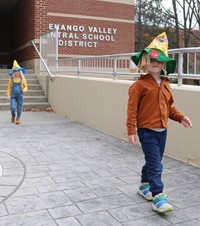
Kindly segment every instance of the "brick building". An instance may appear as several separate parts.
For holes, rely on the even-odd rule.
[[[56,27],[59,32],[59,57],[64,57],[86,55],[99,55],[116,54],[134,52],[134,44],[135,40],[134,29],[134,0],[8,0],[0,0],[0,24],[1,28],[0,45],[0,64],[5,66],[12,65],[13,58],[17,60],[21,65],[30,68],[35,68],[39,58],[34,48],[30,42],[33,40],[39,48],[39,39],[41,35],[50,30],[53,32]]]

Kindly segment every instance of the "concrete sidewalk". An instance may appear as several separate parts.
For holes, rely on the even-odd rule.
[[[0,180],[0,226],[98,226],[164,226],[168,225],[187,226],[200,226],[200,169],[180,162],[167,157],[163,159],[164,169],[163,180],[165,184],[165,191],[168,195],[169,202],[174,206],[175,211],[165,214],[158,214],[151,209],[151,202],[146,201],[136,193],[140,176],[140,171],[144,161],[142,152],[139,147],[135,148],[126,142],[75,122],[59,116],[53,113],[41,112],[22,112],[22,124],[18,125],[10,123],[10,112],[0,112],[0,162],[2,169]]]

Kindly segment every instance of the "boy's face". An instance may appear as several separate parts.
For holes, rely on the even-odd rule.
[[[160,62],[154,59],[150,59],[150,63],[146,65],[146,68],[148,73],[157,74],[161,72],[162,68],[164,63],[162,62]]]

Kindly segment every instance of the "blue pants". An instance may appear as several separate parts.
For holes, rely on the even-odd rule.
[[[142,169],[141,176],[141,182],[149,182],[150,187],[150,191],[151,191],[153,196],[163,192],[163,187],[164,187],[163,183],[161,179],[162,172],[163,170],[162,159],[165,147],[167,135],[167,131],[166,129],[162,132],[158,132],[147,129],[146,129],[140,128],[142,129],[138,129],[138,134],[139,138],[145,158],[145,164]]]
[[[22,109],[23,103],[23,98],[24,98],[22,94],[14,96],[11,96],[10,102],[10,106],[11,114],[13,116],[15,116],[15,111],[17,108],[17,118],[20,118],[21,116]]]

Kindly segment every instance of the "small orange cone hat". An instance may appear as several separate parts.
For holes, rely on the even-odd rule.
[[[13,62],[13,66],[11,72],[9,73],[10,77],[15,71],[21,70],[24,75],[26,73],[26,69],[25,68],[21,68],[15,59]]]

